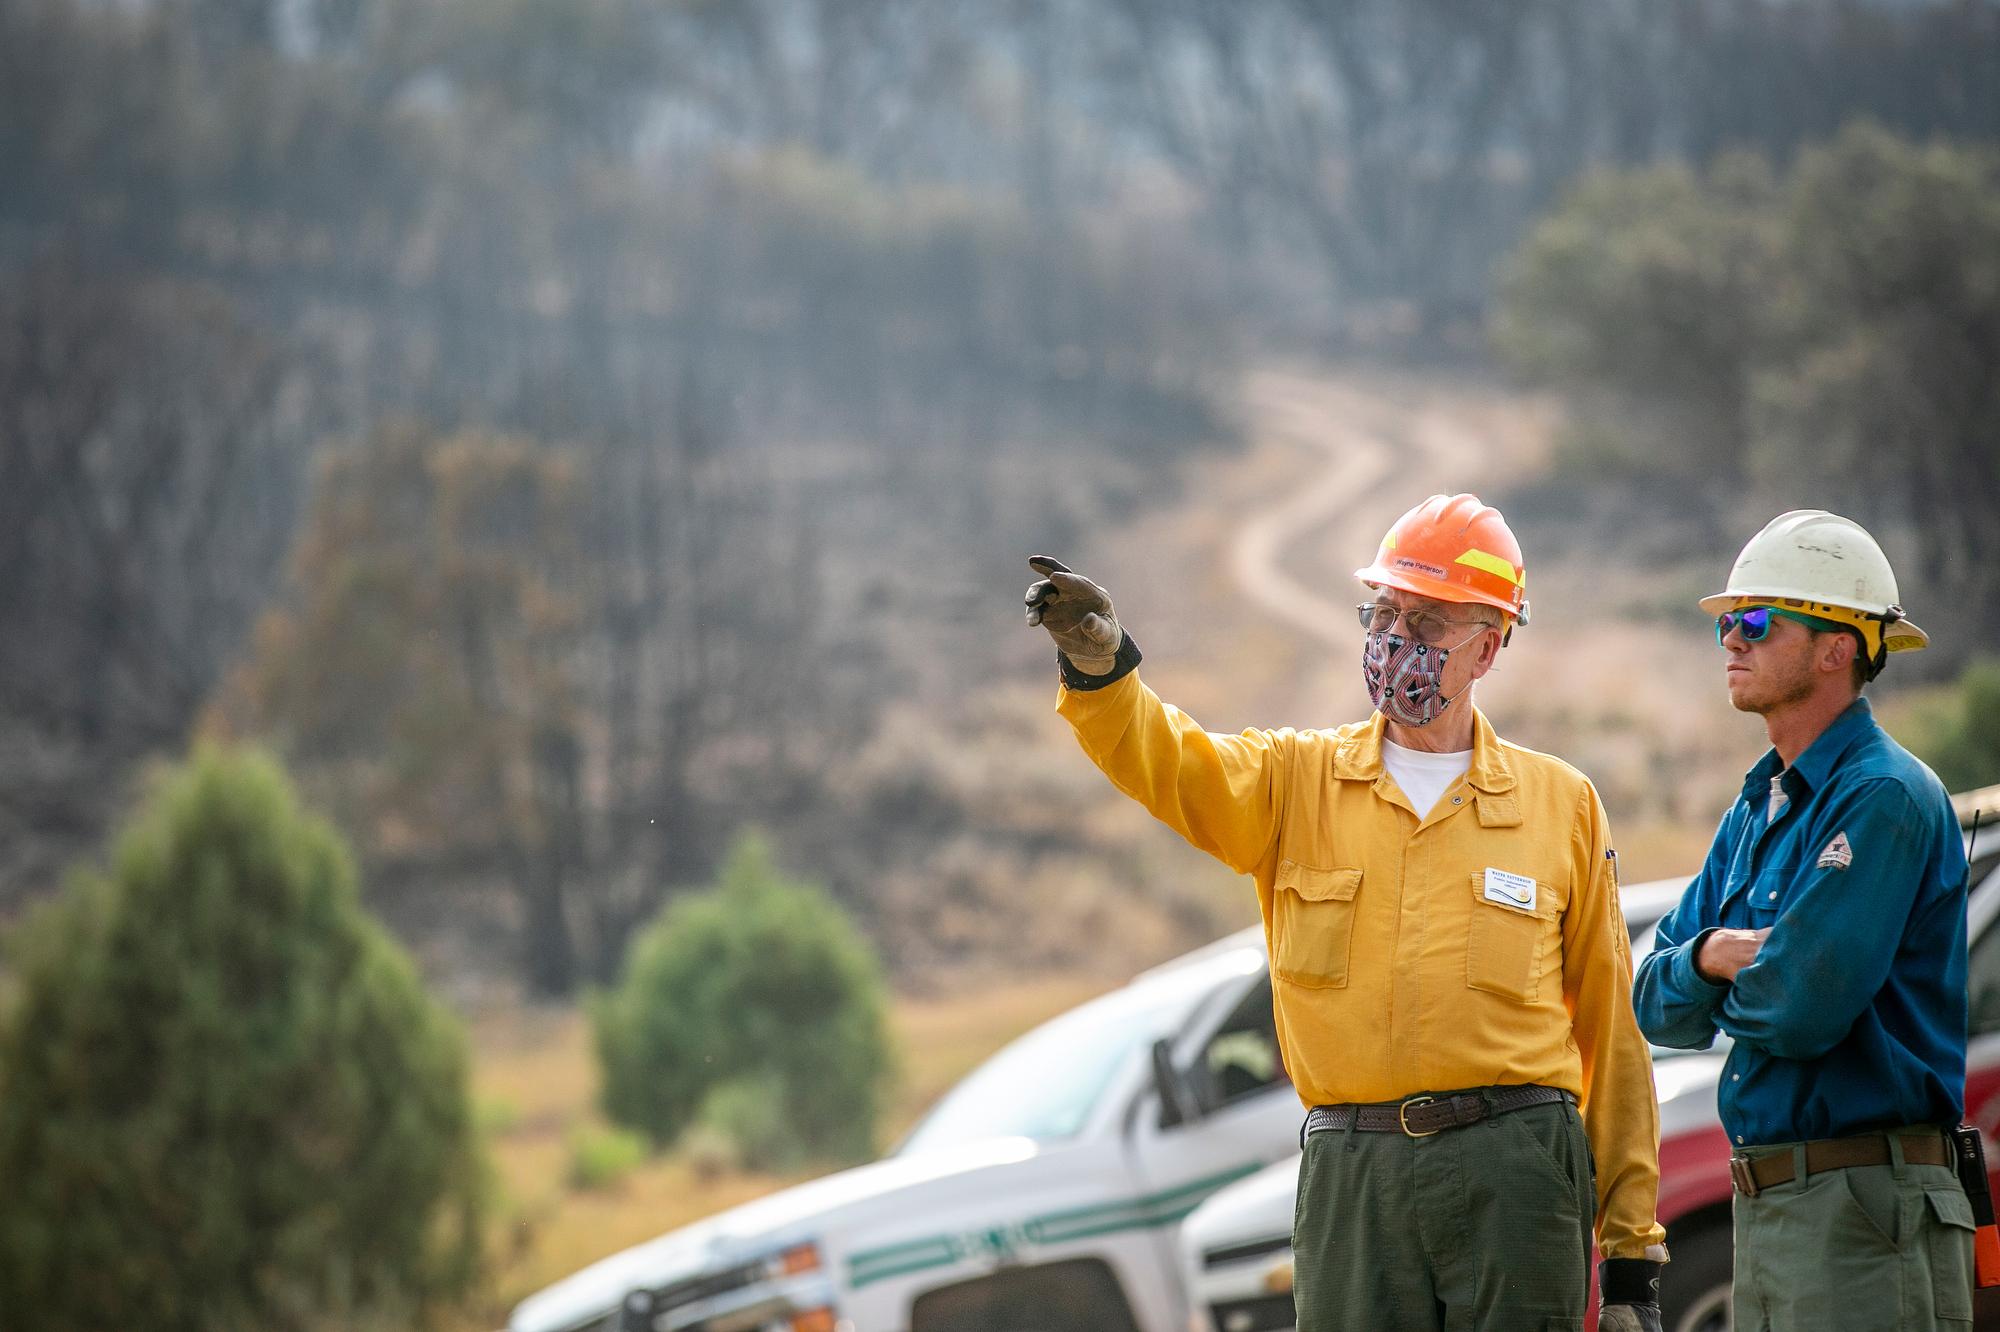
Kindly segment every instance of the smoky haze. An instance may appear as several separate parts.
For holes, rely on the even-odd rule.
[[[967,717],[997,672],[1047,671],[1038,644],[989,649],[1035,550],[1066,550],[1107,518],[1171,497],[1182,460],[1239,442],[1236,376],[1262,359],[1356,355],[1460,371],[1480,366],[1497,265],[1587,171],[1758,153],[1777,169],[1858,118],[1910,139],[1993,140],[2000,127],[2000,7],[1986,3],[1458,3],[1453,0],[735,0],[10,0],[0,8],[0,783],[0,904],[16,910],[102,835],[145,761],[209,732],[271,744],[357,844],[375,902],[446,964],[503,969],[549,995],[613,974],[631,931],[677,891],[710,876],[737,827],[762,823],[912,969],[992,947],[996,906],[1023,863],[1082,852],[1022,809],[992,807],[914,754],[963,741],[909,721],[912,700]],[[1023,724],[1003,712],[979,733],[1003,766]]]

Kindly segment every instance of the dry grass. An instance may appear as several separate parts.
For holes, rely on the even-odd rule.
[[[587,1019],[578,1008],[517,1008],[487,1014],[471,1022],[474,1094],[492,1125],[490,1149],[499,1194],[491,1247],[492,1269],[482,1293],[443,1322],[447,1332],[490,1332],[524,1296],[605,1256],[793,1182],[787,1178],[732,1172],[706,1175],[677,1153],[655,1157],[605,1190],[580,1191],[568,1184],[571,1133],[579,1126],[602,1123],[595,1107],[597,1076]],[[1046,977],[971,993],[897,1000],[891,1018],[903,1063],[884,1127],[886,1142],[899,1137],[936,1098],[1011,1037],[1105,989],[1103,982],[1079,977]]]

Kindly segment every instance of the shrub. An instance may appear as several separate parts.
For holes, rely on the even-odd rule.
[[[644,1162],[647,1154],[647,1142],[641,1135],[624,1129],[581,1124],[571,1132],[569,1139],[570,1157],[569,1179],[572,1187],[588,1190],[604,1188],[621,1180]]]
[[[836,905],[816,886],[785,881],[775,870],[761,841],[746,837],[732,854],[717,889],[670,905],[635,941],[620,986],[594,1003],[595,1034],[604,1078],[603,1105],[608,1116],[665,1144],[680,1136],[719,1087],[751,1078],[781,1114],[801,1156],[838,1160],[862,1159],[870,1152],[891,1060],[880,966]]]
[[[0,1021],[0,1178],[0,1322],[12,1331],[150,1328],[163,1331],[405,1324],[469,1286],[477,1263],[483,1188],[461,1033],[425,995],[404,955],[360,908],[345,848],[325,825],[302,814],[281,771],[264,759],[206,750],[163,783],[119,841],[109,873],[82,872],[18,937],[19,991]]]
[[[803,1164],[805,1153],[800,1137],[792,1132],[784,1082],[770,1073],[735,1079],[716,1085],[703,1100],[692,1133],[700,1133],[703,1142],[727,1144],[727,1162],[736,1169],[775,1172],[791,1171]]]
[[[1913,747],[1932,768],[1950,791],[1966,791],[2000,782],[2000,660],[1990,659],[1972,664],[1959,679],[1953,700],[1919,722]]]
[[[728,1172],[740,1169],[740,1153],[733,1135],[716,1130],[704,1124],[698,1123],[686,1129],[678,1141],[678,1149],[681,1157],[697,1180],[705,1185],[714,1184]]]

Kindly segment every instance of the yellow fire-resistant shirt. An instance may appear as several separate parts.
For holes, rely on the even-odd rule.
[[[1062,690],[1058,706],[1091,759],[1124,791],[1196,846],[1255,880],[1271,962],[1276,1028],[1287,1069],[1305,1105],[1395,1100],[1415,1094],[1488,1085],[1543,1084],[1575,1093],[1597,1165],[1599,1252],[1636,1259],[1665,1234],[1656,1221],[1658,1121],[1649,1050],[1633,1018],[1630,957],[1603,808],[1588,779],[1558,759],[1503,742],[1479,713],[1468,773],[1421,819],[1382,765],[1382,715],[1335,730],[1252,730],[1236,736],[1207,733],[1130,674],[1100,691]]]

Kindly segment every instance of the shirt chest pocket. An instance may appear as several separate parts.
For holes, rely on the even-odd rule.
[[[1744,900],[1751,918],[1750,928],[1763,928],[1774,923],[1782,903],[1783,892],[1790,875],[1782,867],[1771,867],[1758,874],[1746,888]]]
[[[1297,985],[1324,988],[1344,987],[1348,982],[1349,956],[1354,922],[1355,898],[1363,876],[1360,868],[1315,868],[1287,860],[1280,863],[1275,884],[1272,927],[1273,968],[1282,979]]]
[[[1513,906],[1492,900],[1486,873],[1474,873],[1470,880],[1471,905],[1467,947],[1467,982],[1470,987],[1524,1003],[1536,1003],[1549,937],[1556,931],[1552,903],[1537,902],[1534,907]],[[1548,894],[1549,885],[1540,885],[1540,894]]]

